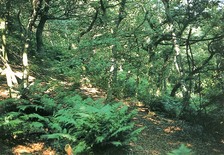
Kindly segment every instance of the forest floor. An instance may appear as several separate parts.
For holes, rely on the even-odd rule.
[[[224,136],[221,141],[217,141],[213,136],[208,134],[204,131],[202,126],[198,125],[194,125],[185,121],[174,118],[167,118],[164,113],[159,112],[151,111],[142,103],[138,101],[134,101],[133,99],[127,99],[121,101],[131,108],[138,108],[138,114],[134,120],[136,124],[136,127],[144,127],[145,129],[139,134],[138,141],[131,143],[129,148],[126,154],[129,155],[165,155],[175,149],[179,148],[180,145],[183,144],[189,148],[197,155],[224,155]],[[101,90],[95,88],[81,87],[80,92],[95,99],[100,98],[105,98],[105,93]],[[116,154],[108,152],[110,155]],[[121,153],[115,153],[121,155]]]
[[[130,143],[130,147],[124,152],[120,153],[115,150],[110,150],[101,154],[105,154],[130,155],[165,155],[173,150],[178,148],[182,144],[184,144],[191,149],[197,155],[224,155],[224,138],[220,141],[218,141],[211,136],[205,133],[202,127],[198,125],[193,125],[187,122],[173,118],[167,118],[163,113],[151,111],[147,108],[140,102],[128,99],[123,101],[125,103],[132,108],[138,108],[138,114],[134,120],[136,124],[136,127],[145,127],[145,129],[140,133],[137,141]],[[43,142],[37,142],[30,144],[24,145],[18,144],[14,146],[8,146],[3,143],[0,138],[0,155],[8,155],[12,154],[17,155],[51,155],[55,154],[54,148],[46,148]],[[97,88],[82,87],[78,90],[85,95],[90,96],[96,99],[105,97],[105,93]],[[7,87],[3,85],[0,85],[0,100],[7,98]]]

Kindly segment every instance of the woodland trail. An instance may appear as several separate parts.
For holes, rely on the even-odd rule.
[[[167,118],[164,114],[157,112],[151,111],[140,102],[136,101],[132,101],[131,99],[127,99],[122,101],[130,107],[138,109],[138,114],[134,121],[135,121],[137,127],[146,127],[139,136],[137,141],[130,144],[131,146],[127,154],[134,155],[165,155],[173,150],[178,148],[181,144],[185,144],[189,148],[197,155],[224,155],[224,141],[219,142],[215,140],[212,136],[206,134],[202,126],[198,125],[194,125],[182,120],[180,120],[173,118]],[[96,88],[80,87],[81,92],[88,96],[96,99],[99,98],[105,98],[105,92]]]
[[[172,118],[167,118],[164,114],[157,112],[151,111],[140,102],[128,99],[126,100],[121,100],[131,108],[138,108],[138,113],[136,117],[133,121],[135,121],[137,127],[146,127],[139,135],[138,140],[130,144],[130,147],[124,152],[115,154],[122,155],[120,154],[127,155],[165,155],[173,150],[178,148],[181,144],[185,144],[189,148],[197,155],[224,155],[224,141],[218,142],[214,139],[209,136],[204,132],[202,127],[198,125],[193,125],[184,121]],[[25,153],[20,153],[20,155],[34,155],[48,155],[56,153],[53,149],[44,147],[44,143],[41,142],[28,145],[18,145],[11,148],[2,144],[0,140],[0,151],[6,155],[12,154],[18,154],[18,152],[27,152]],[[94,99],[105,98],[105,92],[97,88],[83,86],[77,89],[78,93],[85,95],[87,97],[91,97]],[[110,150],[104,154],[114,154],[114,150]]]
[[[139,109],[138,118],[135,120],[138,125],[146,127],[144,131],[139,135],[138,142],[134,143],[134,147],[133,154],[138,155],[165,155],[173,150],[178,148],[181,144],[185,144],[189,148],[197,155],[224,155],[224,142],[218,142],[214,139],[204,133],[203,128],[198,125],[193,125],[184,121],[180,120],[167,118],[163,115],[155,112],[151,112],[145,111],[140,107]]]

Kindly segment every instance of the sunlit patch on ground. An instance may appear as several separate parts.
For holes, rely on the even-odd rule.
[[[12,153],[15,155],[24,155],[28,154],[37,155],[56,155],[56,152],[50,148],[46,148],[44,147],[44,143],[34,143],[30,144],[25,146],[26,145],[19,145],[15,147],[12,149]]]
[[[82,80],[81,78],[81,82],[80,80],[81,85],[79,89],[77,89],[78,93],[79,91],[80,93],[92,98],[95,99],[105,98],[106,97],[106,93],[102,90],[98,88],[92,87],[92,85],[89,80],[90,79],[84,78]]]
[[[152,150],[151,152],[150,150],[150,154],[155,155],[160,155],[161,154],[160,151],[156,150]]]
[[[165,128],[164,131],[166,133],[174,133],[176,131],[182,131],[182,128],[175,126],[169,126]]]
[[[106,95],[105,94],[102,90],[95,88],[89,88],[85,86],[82,86],[80,89],[81,93],[85,94],[85,95],[94,98],[92,99],[105,98]]]

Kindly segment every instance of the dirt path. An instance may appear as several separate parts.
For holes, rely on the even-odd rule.
[[[141,103],[125,100],[127,101],[122,101],[131,107],[137,107],[139,112],[137,116],[134,120],[137,127],[146,127],[143,131],[139,136],[137,141],[130,144],[131,146],[127,154],[130,155],[165,155],[172,150],[178,148],[180,144],[184,144],[195,152],[196,155],[224,155],[224,140],[219,142],[209,136],[205,134],[203,128],[198,125],[191,125],[188,123],[180,120],[167,118],[162,114],[150,111],[146,108]],[[22,151],[32,155],[32,154],[39,155],[51,155],[55,154],[54,151],[49,148],[45,148],[43,143],[38,143],[32,144],[25,146],[21,145],[11,148],[3,145],[0,140],[0,150],[2,154],[5,150],[6,154],[7,155],[11,154],[10,151],[14,154],[18,154]],[[95,98],[105,98],[105,93],[101,90],[96,88],[80,87],[79,92],[87,96]],[[21,155],[25,155],[22,152]]]
[[[135,118],[136,126],[145,127],[143,131],[139,136],[136,142],[131,144],[131,147],[128,154],[135,155],[165,155],[173,150],[178,148],[181,144],[185,144],[189,148],[197,155],[224,155],[224,140],[219,142],[218,142],[213,138],[205,133],[202,126],[198,125],[193,125],[184,121],[176,119],[171,119],[167,118],[163,115],[156,112],[149,111],[149,109],[145,108],[144,105],[138,102],[134,102],[129,100],[122,101],[131,107],[135,106],[138,110],[138,116]],[[97,96],[101,98],[105,98],[105,93],[101,90],[94,88],[83,87],[79,89],[84,93],[84,94],[93,98],[97,98]]]
[[[137,120],[136,118],[136,123],[140,126],[144,126],[145,130],[139,135],[139,140],[134,144],[133,153],[135,155],[164,155],[171,151],[171,150],[176,149],[181,145],[179,144],[185,144],[189,148],[197,155],[224,155],[224,141],[218,142],[210,136],[206,134],[201,126],[197,125],[192,125],[184,121],[174,119],[170,119],[166,118],[162,115],[154,112],[149,112],[143,108],[139,106],[139,114]]]

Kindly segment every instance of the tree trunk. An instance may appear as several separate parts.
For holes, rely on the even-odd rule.
[[[116,87],[117,79],[118,66],[117,61],[117,49],[115,44],[112,48],[112,56],[113,54],[112,60],[112,64],[110,70],[110,76],[108,82],[107,96],[106,101],[109,102],[113,100],[116,92],[115,87]]]
[[[7,84],[9,92],[9,96],[11,99],[12,95],[12,89],[14,85],[18,85],[18,83],[14,73],[11,68],[8,62],[7,44],[6,33],[8,29],[7,22],[6,22],[9,18],[9,12],[7,11],[5,15],[4,14],[5,18],[2,22],[1,20],[1,27],[0,29],[2,29],[2,37],[1,35],[2,43],[2,48],[0,49],[1,53],[0,57],[2,62],[4,66],[4,70],[0,72],[2,73],[0,74],[5,74],[6,76]],[[7,10],[11,9],[10,8],[10,1],[7,1],[6,6]]]
[[[30,42],[29,44],[29,39],[26,39],[24,47],[23,55],[22,59],[23,65],[23,88],[27,88],[28,86],[29,71],[28,58],[28,50],[29,46]]]
[[[117,45],[113,45],[112,48],[112,63],[110,71],[110,77],[108,81],[108,85],[107,96],[106,101],[109,102],[114,99],[116,91],[117,84],[117,77],[118,67],[117,60],[118,50]],[[119,12],[118,17],[116,24],[116,26],[112,32],[112,34],[114,37],[115,39],[117,36],[117,32],[121,22],[124,18],[124,16],[126,0],[122,0],[120,4]]]
[[[44,16],[45,17],[41,17],[40,21],[37,27],[36,34],[36,47],[37,53],[43,54],[44,52],[43,36],[43,32],[45,24],[47,20],[48,19]]]
[[[171,97],[175,97],[177,90],[181,87],[181,83],[179,82],[175,84],[172,90],[170,95]]]
[[[49,5],[49,1],[51,0],[45,0],[45,4],[43,10],[40,14],[40,19],[39,23],[37,27],[36,34],[36,47],[37,53],[43,54],[44,52],[43,34],[45,24],[48,19],[47,15],[48,17]]]
[[[187,88],[185,84],[185,80],[181,80],[185,77],[185,73],[182,61],[182,58],[180,46],[177,38],[177,34],[175,30],[175,27],[173,17],[171,16],[171,12],[169,6],[169,1],[162,0],[165,8],[166,17],[168,21],[169,26],[172,28],[172,35],[173,49],[175,53],[174,58],[174,64],[176,69],[179,74],[179,78],[180,80],[175,85],[171,92],[171,96],[175,96],[177,90],[182,86],[182,93],[184,97],[184,99],[187,91]]]
[[[27,25],[25,34],[24,47],[22,60],[23,66],[23,88],[27,88],[28,86],[29,71],[28,56],[28,52],[30,45],[31,35],[33,27],[34,26],[37,19],[40,8],[41,8],[42,0],[38,1],[40,0],[33,0],[32,6],[33,8],[31,16]]]
[[[0,22],[4,24],[1,24],[5,26],[4,27],[2,31],[3,31],[2,36],[2,51],[1,49],[2,53],[2,57],[7,61],[8,61],[8,58],[6,48],[6,22],[4,21]]]

